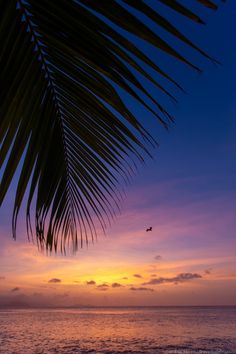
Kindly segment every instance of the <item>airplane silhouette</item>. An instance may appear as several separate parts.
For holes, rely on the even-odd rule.
[[[146,229],[146,232],[151,231],[152,231],[152,227],[150,227]]]

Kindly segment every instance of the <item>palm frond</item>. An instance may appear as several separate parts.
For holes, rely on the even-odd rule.
[[[177,1],[161,0],[157,3],[138,0],[59,0],[55,1],[37,0],[0,1],[1,10],[0,39],[3,44],[0,57],[1,77],[0,138],[0,164],[2,175],[0,190],[0,203],[2,204],[20,162],[20,174],[15,196],[12,226],[15,238],[17,219],[24,196],[27,195],[26,220],[28,235],[35,235],[39,245],[50,251],[60,248],[63,253],[68,245],[75,249],[97,237],[97,220],[103,230],[114,216],[122,197],[118,187],[121,180],[127,181],[135,168],[135,160],[143,161],[146,153],[150,155],[149,146],[157,146],[156,140],[132,113],[119,94],[120,89],[135,99],[157,118],[166,129],[173,118],[160,102],[154,99],[139,79],[139,74],[174,100],[173,94],[163,84],[163,80],[179,88],[179,84],[138,46],[132,36],[143,40],[170,56],[199,71],[198,66],[187,58],[185,54],[180,53],[159,34],[151,29],[149,21],[153,21],[172,36],[174,41],[181,41],[191,50],[196,51],[208,59],[214,60],[195,44],[158,11],[158,6],[164,6],[168,16],[168,11],[178,12],[181,21],[185,17],[199,24],[205,23],[200,16]],[[201,6],[217,9],[216,1],[198,1]],[[151,76],[146,67],[151,67],[156,73],[156,77]],[[150,20],[143,20],[136,15],[137,11]],[[34,203],[34,222],[31,221],[32,207]],[[190,5],[196,1],[190,0]]]

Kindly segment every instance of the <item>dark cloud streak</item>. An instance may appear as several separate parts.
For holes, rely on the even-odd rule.
[[[155,290],[151,288],[139,287],[132,287],[128,290],[135,291],[148,291],[152,292]]]
[[[123,286],[119,283],[115,283],[117,282],[113,283],[112,282],[112,287],[115,288],[121,287]]]
[[[157,255],[153,258],[156,260],[161,260],[162,258],[162,256],[161,255]]]
[[[209,274],[207,275],[211,274],[211,269],[206,269],[205,272],[205,274]]]
[[[108,290],[109,286],[110,285],[103,283],[105,284],[101,284],[97,286],[97,289],[101,291],[104,291]]]
[[[168,278],[166,278],[160,277],[155,279],[151,279],[151,280],[142,284],[143,285],[157,285],[167,283],[177,283],[186,282],[191,280],[194,279],[202,278],[202,276],[200,274],[196,273],[181,273],[174,277]]]
[[[11,289],[11,292],[16,292],[20,290],[20,288],[18,287],[13,287],[15,288]]]
[[[93,280],[89,281],[87,281],[86,284],[89,285],[96,285],[96,282]]]
[[[57,278],[53,278],[49,280],[48,283],[55,283],[53,284],[57,283],[61,283],[62,281],[62,280]]]

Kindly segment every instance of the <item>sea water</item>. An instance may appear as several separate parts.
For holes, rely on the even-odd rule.
[[[110,354],[117,353],[156,354],[160,353],[185,354],[195,353],[210,354],[216,353],[229,354],[236,353],[236,307],[149,307],[145,308],[93,308],[71,309],[36,309],[0,310],[0,354],[26,354],[37,353],[43,354],[60,353],[64,354],[77,353],[103,353]]]

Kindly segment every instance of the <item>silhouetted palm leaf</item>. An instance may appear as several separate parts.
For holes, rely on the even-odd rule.
[[[13,233],[15,238],[17,216],[24,197],[27,191],[27,227],[29,235],[36,233],[39,244],[51,251],[60,245],[61,251],[65,250],[66,243],[71,244],[74,249],[96,236],[96,219],[100,222],[101,227],[105,229],[107,221],[112,218],[121,198],[117,186],[120,175],[125,181],[132,172],[134,157],[143,160],[143,153],[148,153],[148,144],[156,145],[155,140],[135,116],[131,112],[120,97],[117,88],[132,96],[156,117],[166,128],[172,118],[159,101],[155,100],[143,86],[134,72],[138,73],[154,84],[163,92],[173,98],[172,94],[162,85],[163,79],[180,88],[176,82],[135,44],[135,36],[149,43],[169,55],[198,70],[197,66],[180,53],[161,36],[150,28],[151,20],[168,32],[177,40],[181,41],[207,58],[209,56],[195,45],[158,11],[158,6],[164,8],[166,13],[173,11],[178,12],[181,21],[185,17],[200,24],[204,23],[198,15],[177,1],[169,0],[152,1],[130,0],[57,0],[53,1],[39,0],[0,0],[1,10],[0,37],[2,45],[1,52],[0,164],[2,172],[2,179],[0,189],[0,204],[3,200],[21,160],[20,175],[16,192],[13,216]],[[205,6],[213,9],[217,8],[215,1],[197,1]],[[31,228],[30,211],[34,203],[35,221]],[[146,66],[155,70],[156,77],[151,76]],[[189,0],[189,5],[193,4],[195,0]],[[144,20],[143,14],[150,20]]]

